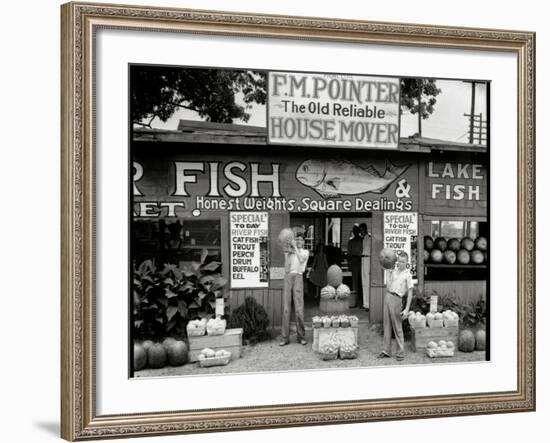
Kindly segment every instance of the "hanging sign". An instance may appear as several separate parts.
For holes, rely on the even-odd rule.
[[[230,212],[230,238],[231,288],[259,288],[268,287],[269,281],[269,253],[268,240],[269,230],[268,223],[269,217],[267,212]]]
[[[417,224],[418,214],[415,212],[384,212],[384,247],[393,249],[399,255],[403,252],[407,253],[409,266],[413,279],[417,279],[417,269],[416,244],[418,232],[418,222]],[[414,254],[410,253],[414,250]]]
[[[268,87],[268,142],[276,144],[311,145],[392,149],[397,149],[399,140],[399,121],[400,83],[398,78],[316,73],[270,72]]]

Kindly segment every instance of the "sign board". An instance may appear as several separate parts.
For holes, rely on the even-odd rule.
[[[397,149],[399,140],[399,124],[400,82],[398,78],[334,74],[285,72],[270,72],[268,86],[268,142],[275,144],[307,145],[391,149]]]
[[[230,272],[232,288],[263,288],[268,287],[269,281],[269,251],[268,242],[269,228],[268,223],[269,217],[267,212],[230,212],[230,259],[231,267]]]
[[[425,176],[425,208],[427,212],[446,213],[469,215],[487,215],[487,169],[485,164],[473,161],[466,156],[463,161],[443,162],[427,162]]]
[[[438,296],[436,295],[432,295],[434,296],[430,296],[430,312],[434,313],[438,312]]]
[[[400,153],[372,152],[367,156],[361,151],[347,153],[345,160],[327,152],[313,155],[307,152],[296,152],[281,156],[264,154],[260,157],[251,154],[239,156],[224,154],[197,154],[185,153],[143,160],[138,157],[134,162],[134,216],[146,218],[166,217],[180,218],[184,217],[207,218],[220,212],[239,211],[266,211],[304,213],[406,212],[418,210],[418,163]]]
[[[398,255],[403,251],[409,256],[409,266],[413,279],[417,279],[417,269],[416,244],[418,232],[418,214],[415,212],[384,212],[384,221],[383,230],[384,248],[390,248],[396,251]],[[411,253],[414,247],[414,254]]]

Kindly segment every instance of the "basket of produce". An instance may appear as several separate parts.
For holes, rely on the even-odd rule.
[[[208,336],[209,335],[223,335],[225,332],[227,323],[225,319],[221,319],[221,317],[216,317],[218,318],[211,318],[206,324],[206,328]]]
[[[338,359],[338,348],[337,344],[332,343],[328,343],[324,345],[319,349],[319,354],[322,360],[326,361]]]
[[[455,344],[451,341],[440,340],[439,342],[431,341],[428,345],[426,349],[426,354],[431,358],[449,357],[453,357],[455,352]]]
[[[358,317],[353,315],[348,317],[350,324],[351,327],[358,327],[359,325],[359,321]]]
[[[444,312],[443,313],[443,322],[445,327],[458,327],[459,325],[459,317],[457,313],[453,311],[448,310]]]
[[[222,350],[215,351],[208,348],[204,348],[198,356],[199,366],[203,368],[215,366],[221,366],[226,365],[230,362],[231,358],[231,352],[222,349]]]
[[[316,316],[315,315],[312,319],[312,324],[313,328],[321,328],[323,325],[321,318],[322,317]]]
[[[428,313],[426,316],[427,325],[432,328],[437,327],[443,327],[443,315],[440,313]]]
[[[426,316],[423,315],[419,312],[414,312],[410,311],[408,316],[408,320],[411,327],[411,328],[416,329],[425,328],[426,326]]]
[[[345,344],[341,344],[339,350],[339,354],[341,359],[354,359],[358,357],[358,348],[356,345],[352,344],[344,343]]]
[[[336,327],[334,328],[340,327],[340,318],[337,317],[332,319],[332,327]]]
[[[207,322],[206,319],[201,319],[199,320],[193,320],[189,321],[186,328],[188,337],[189,336],[200,336],[205,335],[206,331],[206,326]]]
[[[343,315],[341,316],[340,317],[340,325],[342,328],[346,328],[350,327],[350,321],[348,317],[344,315]]]
[[[321,319],[323,327],[328,328],[329,328],[332,326],[332,322],[331,318],[327,316],[323,316]]]

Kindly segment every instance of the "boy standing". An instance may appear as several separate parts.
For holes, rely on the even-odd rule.
[[[410,272],[407,268],[408,260],[408,256],[405,252],[401,252],[397,260],[396,268],[388,272],[387,284],[384,298],[383,313],[384,337],[384,350],[379,354],[378,358],[387,358],[391,357],[391,345],[392,331],[393,329],[397,344],[396,360],[400,361],[404,359],[404,339],[402,325],[402,320],[406,318],[411,305],[413,284]],[[402,310],[403,305],[402,301],[403,297],[407,297],[406,306],[404,310]]]

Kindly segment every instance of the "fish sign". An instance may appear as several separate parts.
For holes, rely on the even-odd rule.
[[[399,140],[399,120],[400,84],[398,78],[331,74],[307,73],[269,72],[268,131],[268,142],[275,144],[286,144],[316,146],[328,146],[397,149]]]
[[[302,162],[298,167],[296,174],[297,180],[304,185],[309,187],[325,198],[331,198],[368,193],[383,194],[391,184],[407,170],[410,164],[398,166],[388,161],[384,172],[380,173],[374,166],[361,167],[347,160],[318,160],[310,159]]]

